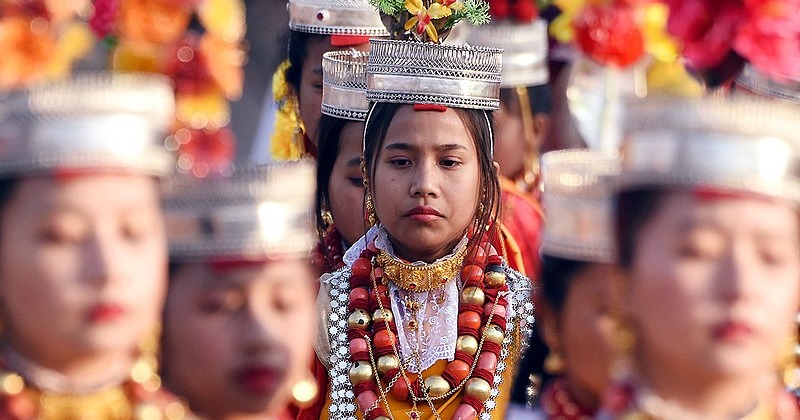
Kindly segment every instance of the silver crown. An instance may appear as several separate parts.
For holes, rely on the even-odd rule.
[[[619,179],[619,189],[624,190],[653,186],[702,186],[750,192],[796,201],[800,200],[800,154],[800,109],[792,104],[741,96],[730,98],[706,98],[694,101],[662,98],[640,100],[628,104],[624,126],[622,173]]]
[[[289,0],[287,6],[289,14],[289,28],[296,31],[324,35],[378,36],[389,36],[377,10],[366,0]]]
[[[369,108],[369,103],[366,98],[366,70],[368,53],[356,51],[332,51],[324,53],[322,62],[323,76],[322,113],[331,116],[352,120],[365,121]]]
[[[740,86],[756,94],[767,97],[781,99],[800,104],[800,79],[788,80],[781,82],[777,81],[762,73],[747,63],[744,69],[736,79],[735,84]]]
[[[211,258],[247,258],[258,259],[291,256],[306,257],[316,241],[313,225],[313,205],[315,186],[315,171],[313,165],[305,161],[295,162],[277,162],[266,165],[238,170],[231,177],[198,179],[176,176],[165,183],[163,195],[168,238],[171,258],[177,260],[201,260]]]
[[[472,45],[499,48],[503,49],[503,66],[501,87],[532,86],[546,84],[549,80],[549,72],[547,62],[548,47],[547,24],[543,19],[536,19],[532,23],[526,24],[505,23],[484,25],[472,28],[468,32],[468,43]]]
[[[619,174],[620,167],[618,158],[585,149],[572,149],[546,153],[542,157],[541,162],[543,185],[543,203],[547,220],[541,252],[547,255],[579,261],[602,263],[614,263],[616,255],[613,232],[613,178]]]
[[[438,44],[396,40],[370,39],[371,46],[367,69],[367,99],[373,102],[418,103],[443,105],[451,107],[493,110],[498,108],[502,65],[502,50],[495,48]]]
[[[153,75],[108,73],[77,74],[72,80],[37,85],[25,90],[13,91],[0,95],[0,176],[27,173],[38,173],[61,169],[123,168],[154,175],[166,175],[173,167],[173,159],[162,144],[174,115],[174,92],[166,77]]]

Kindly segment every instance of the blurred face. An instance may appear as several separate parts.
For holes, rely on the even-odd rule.
[[[323,83],[322,72],[322,57],[325,52],[332,51],[353,49],[363,51],[369,51],[369,44],[364,44],[353,47],[332,47],[330,35],[320,39],[310,41],[307,45],[306,55],[303,65],[300,84],[300,90],[298,95],[300,116],[306,129],[306,135],[316,144],[317,138],[316,134],[321,112],[322,87]]]
[[[753,198],[705,198],[686,191],[668,193],[660,206],[639,233],[626,300],[638,333],[638,357],[645,371],[680,369],[708,377],[742,377],[751,379],[775,371],[778,358],[785,349],[798,307],[800,291],[800,256],[797,213],[784,203]]]
[[[526,128],[519,96],[513,91],[501,96],[500,108],[494,112],[494,130],[496,139],[495,146],[495,159],[500,166],[500,171],[503,176],[513,178],[525,171],[526,165],[531,164],[530,160],[535,159],[541,145],[541,141],[549,120],[546,114],[538,114],[529,116],[531,127]]]
[[[306,374],[311,352],[315,322],[314,309],[313,275],[305,260],[281,260],[267,263],[258,263],[222,268],[196,263],[180,266],[172,276],[165,314],[164,347],[163,352],[166,368],[165,379],[172,390],[188,401],[192,409],[214,418],[250,415],[257,416],[274,415],[286,408],[292,386]]]
[[[330,209],[337,228],[342,235],[347,244],[353,244],[363,235],[365,226],[363,212],[364,191],[360,160],[364,127],[364,122],[352,122],[345,125],[342,129],[339,142],[339,152],[333,167],[329,183],[329,189]]]
[[[415,111],[412,106],[403,106],[398,110],[389,126],[375,163],[375,179],[372,186],[377,215],[388,232],[395,250],[399,256],[412,261],[420,260],[430,262],[449,253],[464,234],[476,214],[480,185],[480,167],[474,142],[456,111],[449,108],[445,112],[427,111]]]
[[[144,336],[151,333],[159,321],[166,280],[166,247],[157,183],[148,177],[129,175],[90,175],[60,181],[50,177],[22,178],[2,213],[0,236],[0,288],[11,345],[24,355],[45,366],[56,369],[71,360],[99,355],[130,353]]]
[[[571,280],[563,308],[558,315],[547,309],[544,322],[548,346],[558,350],[565,363],[565,376],[569,390],[573,397],[586,407],[597,407],[599,399],[609,380],[609,371],[613,358],[613,343],[614,319],[610,312],[613,303],[612,288],[613,265],[605,264],[592,264],[579,271]]]

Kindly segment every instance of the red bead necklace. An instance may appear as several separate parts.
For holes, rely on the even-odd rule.
[[[508,291],[502,259],[488,240],[483,240],[465,259],[461,270],[462,290],[459,301],[458,338],[454,360],[450,361],[441,375],[434,375],[424,379],[419,375],[411,379],[401,361],[397,344],[397,329],[391,310],[391,300],[382,267],[377,264],[375,258],[379,252],[372,242],[353,263],[351,267],[348,328],[349,351],[353,362],[350,378],[359,407],[367,420],[383,420],[387,414],[379,402],[388,394],[400,401],[425,401],[434,409],[432,401],[450,397],[464,388],[462,401],[453,418],[458,420],[473,419],[482,411],[491,394],[494,375],[500,358],[506,325],[507,301],[500,292]],[[412,419],[419,415],[415,408],[410,414]],[[388,385],[384,388],[377,379]]]

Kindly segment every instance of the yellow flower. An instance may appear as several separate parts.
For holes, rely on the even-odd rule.
[[[666,28],[669,11],[666,5],[662,3],[653,3],[645,6],[644,17],[643,32],[645,39],[645,50],[654,57],[659,60],[669,61],[678,59],[678,49],[677,44],[673,38],[668,34]]]
[[[421,35],[425,32],[431,40],[438,43],[438,33],[436,28],[431,20],[439,19],[450,16],[452,12],[451,7],[457,10],[463,5],[459,2],[451,2],[450,6],[437,2],[432,3],[427,9],[421,0],[405,0],[405,4],[406,10],[415,16],[408,20],[405,25],[405,29],[409,30],[416,25],[416,32]]]

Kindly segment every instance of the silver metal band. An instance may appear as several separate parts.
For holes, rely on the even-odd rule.
[[[376,9],[366,1],[350,0],[319,1],[295,0],[287,4],[289,15],[289,28],[296,31],[322,35],[380,36],[389,36]]]

